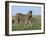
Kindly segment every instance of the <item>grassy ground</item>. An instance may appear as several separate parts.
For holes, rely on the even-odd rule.
[[[32,23],[32,29],[31,26],[25,25],[26,24],[21,24],[13,23],[12,26],[12,31],[16,31],[25,30],[37,30],[41,29],[41,16],[31,16],[33,17],[35,21],[33,22]]]

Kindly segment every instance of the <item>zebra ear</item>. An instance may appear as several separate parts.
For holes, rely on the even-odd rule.
[[[29,11],[29,13],[32,13],[32,11]]]

